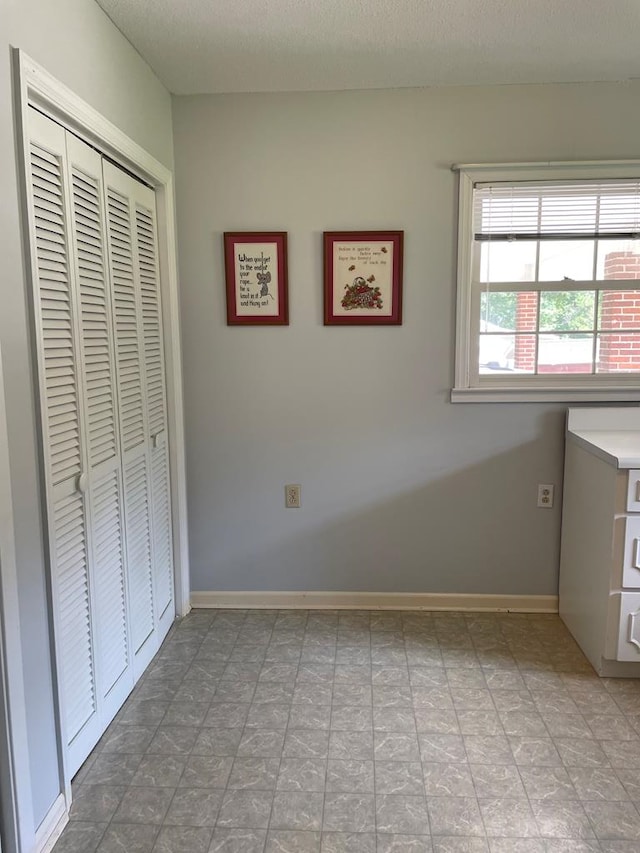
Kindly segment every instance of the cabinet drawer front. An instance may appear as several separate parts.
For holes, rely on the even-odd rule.
[[[627,511],[632,512],[640,512],[640,470],[636,469],[632,469],[628,472],[627,495]]]
[[[619,597],[619,609],[618,642],[616,660],[621,661],[627,661],[640,662],[640,593],[622,593]]]
[[[623,563],[623,574],[622,585],[626,588],[636,588],[640,589],[640,517],[630,517],[625,520],[624,552]]]

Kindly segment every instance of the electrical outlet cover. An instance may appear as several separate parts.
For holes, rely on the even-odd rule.
[[[286,508],[300,508],[300,498],[301,486],[298,484],[289,484],[285,486],[285,504]]]
[[[554,484],[538,484],[537,508],[552,508],[554,503]]]

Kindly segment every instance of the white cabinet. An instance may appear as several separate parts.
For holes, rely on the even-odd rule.
[[[605,676],[640,677],[640,409],[632,407],[611,409],[569,409],[567,425],[559,597],[560,615],[598,673]]]

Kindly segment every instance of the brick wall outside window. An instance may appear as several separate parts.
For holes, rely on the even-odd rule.
[[[640,335],[622,332],[601,337],[598,370],[602,372],[613,372],[637,370],[640,362]],[[636,291],[605,292],[602,297],[601,326],[603,330],[614,329],[623,327],[640,329],[640,289]],[[604,278],[609,279],[640,279],[640,255],[632,252],[611,252],[606,256]]]

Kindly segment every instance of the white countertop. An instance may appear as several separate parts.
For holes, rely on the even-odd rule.
[[[597,429],[574,430],[569,429],[568,436],[597,456],[618,468],[624,469],[633,468],[640,468],[640,429],[609,430]]]

